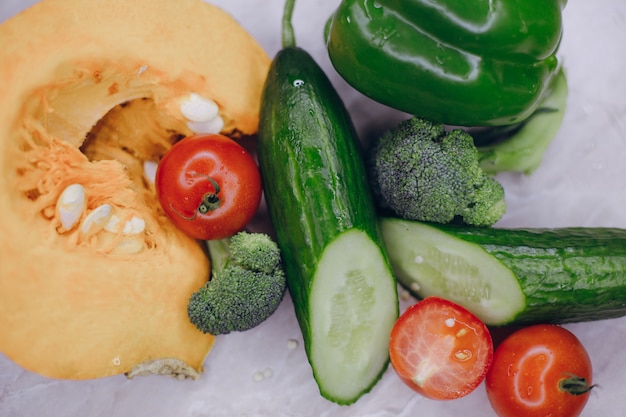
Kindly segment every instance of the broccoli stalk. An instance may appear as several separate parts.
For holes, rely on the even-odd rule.
[[[549,91],[535,112],[528,118],[521,122],[514,125],[470,130],[480,155],[480,165],[487,174],[495,174],[499,172],[519,172],[529,175],[535,171],[541,163],[545,152],[560,128],[564,116],[568,94],[568,87],[566,77],[562,69],[555,78]]]
[[[503,187],[493,178],[487,175],[479,165],[479,154],[470,135],[465,130],[457,129],[446,132],[442,124],[435,124],[420,118],[413,117],[402,122],[392,129],[384,133],[371,147],[368,163],[374,193],[379,208],[389,209],[400,217],[407,219],[440,223],[460,222],[469,225],[490,226],[497,222],[504,214],[506,209]]]
[[[285,273],[282,267],[280,250],[277,245],[268,235],[261,233],[240,232],[230,238],[207,241],[211,263],[211,279],[202,287],[192,295],[188,303],[188,315],[191,322],[202,332],[216,335],[248,330],[258,325],[272,315],[278,307],[285,293],[286,283]]]

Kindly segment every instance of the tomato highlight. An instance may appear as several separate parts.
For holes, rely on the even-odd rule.
[[[432,296],[424,299],[409,307],[399,318],[392,329],[389,347],[391,363],[398,376],[410,387],[417,392],[431,399],[448,400],[462,397],[472,392],[484,379],[493,357],[493,344],[491,336],[485,324],[472,313],[460,305],[439,297]]]
[[[220,134],[198,134],[183,139],[172,146],[162,159],[157,168],[155,183],[156,191],[161,205],[168,218],[180,229],[193,238],[203,240],[209,240],[226,238],[244,229],[257,212],[261,199],[262,189],[260,173],[255,160],[246,149],[232,139]]]
[[[580,415],[588,399],[591,388],[592,366],[588,355],[584,347],[574,334],[560,326],[548,324],[539,324],[520,329],[505,338],[495,350],[493,362],[486,378],[486,390],[490,402],[498,417],[536,417],[552,415],[562,417],[575,417]]]

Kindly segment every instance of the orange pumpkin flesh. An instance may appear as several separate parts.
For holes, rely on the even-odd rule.
[[[209,263],[201,246],[172,226],[159,207],[152,184],[143,175],[143,162],[156,162],[177,138],[191,133],[180,111],[180,100],[193,92],[217,102],[224,125],[222,133],[237,136],[256,133],[261,91],[270,60],[256,41],[225,12],[200,0],[44,0],[0,25],[0,180],[0,351],[26,369],[54,378],[82,379],[143,372],[142,364],[154,365],[158,372],[197,377],[215,338],[201,333],[187,320],[186,307],[188,297],[208,279]],[[103,230],[91,236],[81,235],[79,225],[66,232],[61,226],[55,206],[62,191],[75,182],[84,186],[87,200],[85,215],[102,204],[110,204],[123,222],[134,217],[144,220],[146,229],[138,234]]]

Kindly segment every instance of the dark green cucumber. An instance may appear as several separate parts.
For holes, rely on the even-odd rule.
[[[390,331],[398,316],[397,286],[386,254],[366,176],[359,143],[352,123],[343,103],[323,71],[309,54],[302,49],[293,46],[282,49],[273,60],[263,92],[258,140],[258,156],[269,213],[283,257],[289,290],[303,335],[307,355],[320,391],[325,398],[340,404],[351,404],[374,386],[389,365],[388,342]]]
[[[417,297],[436,295],[450,299],[468,308],[489,325],[545,323],[564,323],[608,319],[626,315],[626,230],[613,228],[508,229],[430,224],[383,217],[380,222],[392,266],[398,280]]]

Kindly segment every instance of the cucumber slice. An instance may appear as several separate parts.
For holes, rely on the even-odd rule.
[[[388,357],[387,343],[378,343],[377,340],[388,340],[391,328],[395,322],[397,301],[394,293],[389,291],[389,282],[393,282],[393,277],[386,265],[385,257],[379,246],[362,230],[352,229],[337,236],[323,251],[313,278],[313,284],[310,295],[311,344],[310,349],[315,378],[324,382],[323,389],[335,398],[354,398],[370,387],[372,381],[377,380],[380,372],[380,364],[386,362]]]

